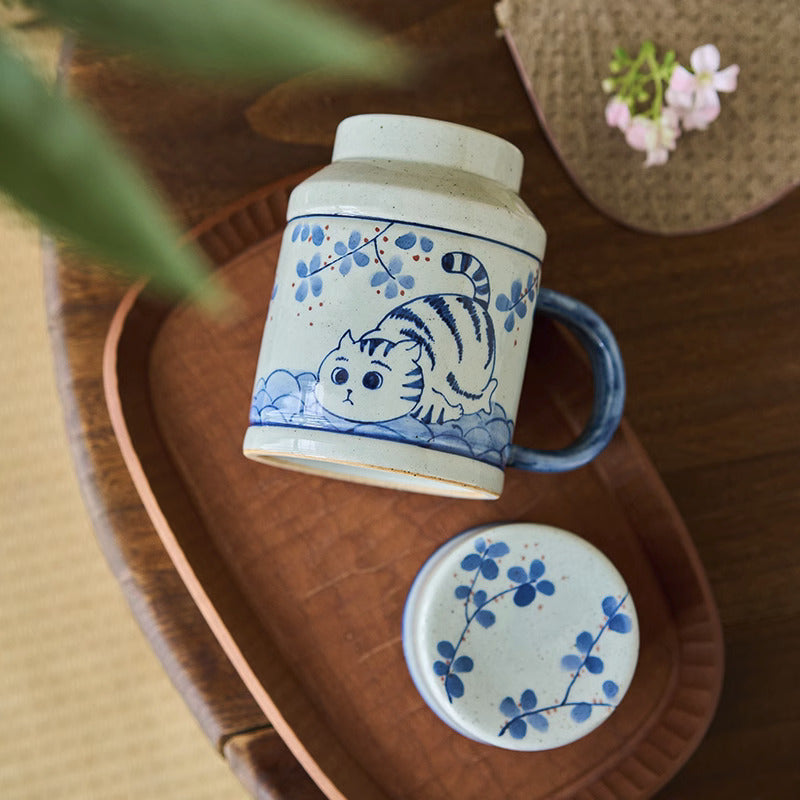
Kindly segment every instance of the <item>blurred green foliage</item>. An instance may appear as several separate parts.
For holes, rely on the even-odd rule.
[[[174,295],[185,295],[210,306],[220,299],[207,280],[207,266],[197,249],[179,243],[180,233],[149,180],[136,169],[131,158],[83,103],[44,82],[0,31],[0,189],[33,214],[54,234],[73,242],[93,257],[123,270],[131,276],[150,278],[154,287]],[[324,66],[334,76],[397,82],[406,74],[408,63],[404,54],[391,48],[373,32],[333,12],[295,0],[29,0],[23,4],[38,12],[34,22],[54,23],[100,45],[134,55],[154,67],[180,71],[197,76],[264,83]]]

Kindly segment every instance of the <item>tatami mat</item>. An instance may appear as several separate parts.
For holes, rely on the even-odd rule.
[[[222,800],[248,797],[244,790],[206,738],[172,686],[138,628],[97,545],[81,499],[66,442],[62,412],[57,395],[45,316],[38,230],[4,205],[0,205],[0,524],[0,795],[6,800],[114,800],[118,798]],[[58,47],[57,35],[40,33],[27,38],[38,59],[52,71]]]

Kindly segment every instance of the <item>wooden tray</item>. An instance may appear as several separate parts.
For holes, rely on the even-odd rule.
[[[647,456],[625,421],[607,449],[592,465],[563,475],[538,475],[510,469],[499,501],[452,500],[397,492],[305,476],[247,461],[241,454],[258,351],[288,197],[301,176],[265,188],[200,226],[193,233],[245,304],[236,323],[218,324],[185,307],[159,305],[136,288],[127,294],[114,317],[106,345],[104,367],[106,396],[116,435],[139,494],[172,560],[214,633],[261,708],[309,774],[330,798],[448,798],[498,800],[569,797],[630,799],[648,797],[673,776],[698,745],[714,714],[723,680],[723,645],[719,618],[704,572],[688,533]],[[570,529],[600,547],[619,567],[635,599],[641,626],[641,654],[634,682],[617,712],[593,733],[572,745],[543,753],[514,753],[475,743],[451,731],[423,704],[407,673],[401,647],[401,618],[406,594],[418,569],[439,545],[461,531],[483,523],[515,520],[542,522]],[[588,367],[574,343],[545,319],[537,318],[515,441],[533,446],[554,447],[567,443],[581,427],[592,401]]]

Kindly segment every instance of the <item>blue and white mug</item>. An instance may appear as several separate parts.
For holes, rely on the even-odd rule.
[[[506,465],[553,473],[586,464],[606,446],[620,421],[625,393],[624,369],[615,339],[604,322],[586,306],[562,294],[539,287],[546,234],[518,195],[523,156],[513,145],[487,133],[430,119],[369,114],[343,121],[338,128],[332,163],[297,187],[292,194],[257,369],[244,454],[254,460],[316,474],[399,489],[467,498],[497,498],[501,493]],[[571,328],[590,355],[595,385],[594,409],[586,428],[573,445],[554,453],[513,446],[512,440],[535,308]]]

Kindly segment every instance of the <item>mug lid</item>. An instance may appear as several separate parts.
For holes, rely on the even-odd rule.
[[[440,165],[473,173],[496,181],[515,192],[519,192],[524,161],[522,153],[515,145],[495,135],[459,124],[416,116],[384,114],[366,114],[346,118],[338,126],[333,149],[332,162],[348,159],[388,159]]]
[[[461,534],[437,550],[418,573],[407,598],[403,624],[403,650],[412,679],[427,705],[448,725],[470,739],[517,751],[547,750],[573,742],[595,729],[611,715],[629,688],[638,659],[639,637],[636,611],[625,582],[610,560],[592,545],[570,532],[543,525],[517,523],[484,527]]]

